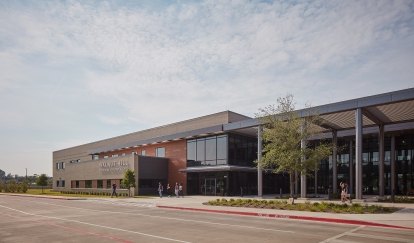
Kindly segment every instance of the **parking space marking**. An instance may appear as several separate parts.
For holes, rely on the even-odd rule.
[[[348,233],[347,236],[351,236],[363,238],[375,239],[382,240],[392,241],[403,242],[412,243],[413,241],[414,240],[405,239],[401,238],[393,237],[377,236],[369,234],[355,233],[351,232],[353,233]]]
[[[90,226],[108,229],[118,231],[134,234],[142,235],[145,236],[164,240],[177,242],[190,243],[190,242],[160,236],[149,234],[144,233],[136,231],[132,231],[119,228],[112,227],[101,225],[74,220],[66,219],[57,217],[34,214],[16,209],[12,208],[2,205],[0,205],[0,207],[4,208],[21,213],[26,215],[38,217],[53,219],[59,220],[76,223]]]
[[[235,227],[240,228],[244,228],[258,230],[269,231],[298,234],[307,235],[309,234],[307,234],[291,231],[274,229],[257,227],[242,225],[220,223],[205,221],[178,218],[162,216],[144,214],[140,213],[133,213],[134,216],[135,215],[143,216],[147,217],[165,219],[179,221],[190,222],[207,224],[225,226]],[[78,207],[68,206],[57,204],[41,202],[35,202],[37,203],[51,205],[76,209],[88,211],[93,211],[106,213],[117,214],[123,214],[132,215],[132,214],[127,212],[111,211],[104,210],[88,209]]]
[[[348,233],[352,233],[360,229],[366,227],[364,226],[360,226],[355,228],[342,233],[334,236],[330,238],[324,240],[319,243],[333,242],[337,242],[338,239],[344,236],[350,234]]]

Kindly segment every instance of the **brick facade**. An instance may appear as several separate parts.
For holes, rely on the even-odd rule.
[[[113,153],[121,157],[124,152],[127,155],[133,152],[138,153],[136,154],[140,155],[144,149],[146,152],[145,156],[151,156],[155,157],[155,152],[156,148],[165,147],[165,157],[169,159],[168,174],[168,181],[171,185],[175,185],[176,182],[183,184],[183,189],[185,193],[187,186],[187,181],[186,174],[178,171],[186,168],[186,140],[180,140],[178,141],[174,141],[154,144],[143,146],[136,148],[132,148],[121,150],[115,152],[101,153],[99,156],[100,159],[105,156],[112,157]]]

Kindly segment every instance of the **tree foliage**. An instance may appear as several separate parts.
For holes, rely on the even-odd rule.
[[[307,146],[301,147],[301,141],[307,142],[313,135],[320,132],[317,125],[320,123],[320,118],[316,112],[310,108],[307,109],[307,114],[301,118],[295,110],[292,94],[285,97],[281,97],[277,99],[277,105],[271,105],[259,110],[259,112],[256,116],[263,125],[263,156],[260,165],[263,168],[272,170],[275,173],[288,173],[290,176],[290,184],[291,196],[293,196],[293,184],[295,172],[308,173],[315,170],[320,161],[326,158],[331,154],[332,148],[332,143],[321,143],[317,145]]]
[[[135,176],[134,171],[133,171],[129,169],[125,171],[124,176],[123,183],[126,188],[128,188],[129,196],[131,195],[131,191],[130,193],[131,187],[136,187],[135,182]]]
[[[43,192],[44,186],[47,186],[48,182],[48,178],[47,178],[46,174],[41,174],[37,179],[36,183],[37,185],[42,187],[42,194]]]

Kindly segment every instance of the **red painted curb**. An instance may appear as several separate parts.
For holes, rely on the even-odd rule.
[[[385,227],[388,228],[405,229],[414,230],[414,228],[392,225],[356,220],[339,219],[333,218],[327,218],[307,216],[286,215],[280,214],[268,214],[264,213],[246,212],[235,211],[219,210],[208,209],[192,208],[181,207],[169,206],[165,206],[157,205],[158,208],[174,209],[181,210],[195,211],[206,212],[216,213],[229,214],[238,215],[251,216],[271,218],[280,218],[289,219],[304,220],[324,222],[335,223],[347,224],[367,226]]]

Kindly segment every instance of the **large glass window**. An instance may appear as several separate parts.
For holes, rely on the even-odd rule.
[[[228,144],[229,150],[229,164],[235,165],[246,166],[254,166],[254,162],[257,158],[257,140],[256,138],[244,136],[236,134],[230,134]]]
[[[200,163],[202,164],[200,165],[205,165],[205,139],[197,139],[197,153],[196,158],[197,156],[197,162]]]
[[[97,188],[103,188],[103,180],[97,180]]]
[[[216,136],[197,139],[187,141],[187,167],[198,166],[209,166],[222,165],[227,164],[227,135],[222,135],[220,136]]]
[[[218,136],[217,139],[217,164],[220,165],[227,164],[227,136]]]
[[[229,158],[228,145],[229,137],[234,135],[222,135],[216,136],[209,137],[190,140],[187,141],[187,167],[198,166],[207,166],[224,165],[228,164]],[[257,143],[254,138],[246,137],[237,134],[238,142],[242,141],[244,145],[240,145],[238,153],[235,152],[234,155],[239,154],[239,160],[234,161],[242,161],[246,165],[252,165],[256,157]],[[233,163],[238,165],[238,163]]]
[[[92,188],[92,180],[86,180],[85,183],[85,188]]]
[[[216,143],[216,139],[215,137],[213,138],[206,139],[206,165],[216,165],[216,161],[217,157],[216,158],[217,152]]]
[[[187,160],[188,166],[196,166],[196,155],[197,153],[196,148],[196,144],[197,144],[196,140],[191,140],[187,142]]]
[[[165,148],[163,147],[158,147],[160,148],[156,148],[155,153],[156,151],[155,155],[156,153],[156,157],[165,157]]]

